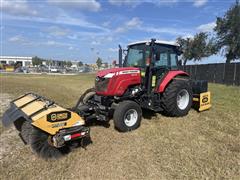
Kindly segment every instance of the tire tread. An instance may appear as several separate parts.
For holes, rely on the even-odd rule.
[[[190,83],[190,82],[191,81],[183,79],[185,80],[173,80],[167,87],[162,95],[162,101],[161,105],[164,111],[163,112],[164,115],[174,117],[179,117],[187,115],[191,107],[192,103],[192,89]],[[177,106],[176,97],[178,92],[184,88],[188,91],[190,97],[189,104],[185,110],[180,110]]]

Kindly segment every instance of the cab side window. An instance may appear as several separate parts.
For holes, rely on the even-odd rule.
[[[130,66],[140,66],[142,65],[143,57],[143,51],[138,49],[131,49],[129,50],[128,59],[129,59],[128,64]]]
[[[160,46],[162,45],[157,45],[155,49],[154,60],[154,66],[157,67],[162,67],[167,66],[172,68],[175,69],[177,68],[177,56],[176,51],[175,53],[172,47],[164,46],[165,45]]]
[[[170,58],[171,66],[173,69],[177,69],[177,54],[175,53],[170,53]]]
[[[169,53],[165,52],[160,53],[162,52],[157,52],[155,60],[155,66],[167,66],[168,64],[168,54]]]

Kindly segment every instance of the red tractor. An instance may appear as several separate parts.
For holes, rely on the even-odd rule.
[[[144,41],[133,43],[128,45],[127,53],[122,66],[122,48],[119,49],[119,68],[110,69],[99,71],[96,76],[95,83],[95,87],[87,90],[80,98],[74,110],[86,120],[94,118],[100,121],[108,121],[113,117],[115,128],[122,132],[130,131],[136,129],[140,126],[142,117],[142,109],[149,109],[163,114],[167,116],[178,117],[187,115],[192,105],[194,91],[195,100],[199,101],[200,94],[207,91],[207,82],[199,81],[193,82],[187,73],[178,69],[178,57],[181,53],[179,45],[174,43],[159,41],[153,39],[150,41]],[[209,98],[207,104],[205,101],[205,107],[200,110],[203,110],[209,108]]]
[[[69,152],[70,145],[78,145],[85,146],[86,142],[90,142],[90,129],[86,123],[89,120],[94,119],[107,122],[113,117],[114,121],[114,125],[119,131],[124,132],[134,130],[140,126],[142,115],[142,109],[149,109],[156,112],[161,112],[168,116],[173,116],[177,117],[186,115],[189,111],[193,104],[200,111],[210,108],[210,94],[207,90],[207,81],[192,81],[187,73],[178,69],[178,57],[181,53],[177,44],[153,40],[149,41],[144,41],[131,44],[128,47],[126,56],[122,68],[122,49],[119,50],[119,67],[98,72],[95,81],[95,87],[87,90],[80,98],[76,106],[72,109],[64,108],[58,105],[53,101],[34,93],[27,93],[10,102],[10,106],[3,115],[2,122],[5,127],[14,124],[21,138],[25,144],[30,144],[33,151],[43,158],[55,158],[60,156]]]

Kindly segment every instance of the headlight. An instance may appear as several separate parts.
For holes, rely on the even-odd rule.
[[[111,78],[116,74],[114,73],[108,73],[108,74],[103,77],[105,78]]]

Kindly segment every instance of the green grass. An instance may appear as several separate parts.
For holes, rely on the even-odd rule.
[[[100,126],[91,127],[91,136],[94,144],[89,145],[86,150],[80,148],[76,149],[68,155],[58,160],[51,160],[47,161],[40,159],[32,153],[29,147],[23,145],[17,136],[16,131],[12,129],[8,130],[4,129],[0,136],[1,140],[2,157],[0,167],[0,179],[114,179],[239,179],[240,147],[239,141],[240,123],[240,113],[239,109],[240,99],[240,88],[236,87],[214,84],[210,84],[209,88],[212,94],[212,109],[201,113],[191,110],[187,116],[180,118],[170,118],[157,114],[149,112],[144,112],[144,118],[141,127],[135,131],[128,133],[120,133],[115,130],[111,121],[111,127],[107,128]],[[18,96],[25,92],[32,91],[38,93],[54,100],[65,107],[72,107],[76,102],[78,97],[88,88],[93,86],[94,79],[94,75],[64,76],[30,75],[1,75],[1,82],[2,94],[9,94],[13,98]]]

